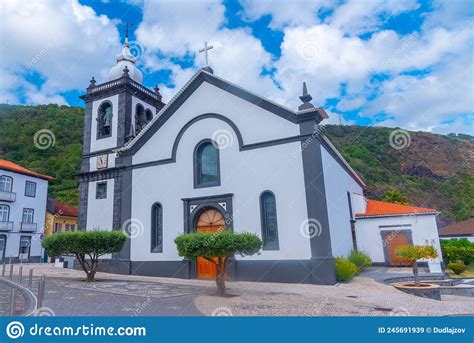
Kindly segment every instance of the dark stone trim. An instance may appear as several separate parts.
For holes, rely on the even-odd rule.
[[[223,213],[226,227],[226,229],[233,231],[233,206],[232,202],[233,194],[229,193],[230,194],[225,194],[213,196],[190,198],[183,198],[183,213],[184,233],[191,233],[195,231],[197,217],[198,217],[202,210],[209,208],[214,208]],[[225,208],[224,208],[218,203],[225,203]]]
[[[390,263],[389,259],[388,244],[384,243],[386,242],[387,235],[388,236],[394,233],[400,233],[404,235],[407,239],[408,244],[412,245],[413,244],[412,235],[412,230],[408,229],[401,229],[399,230],[382,230],[380,231],[382,242],[384,254],[385,264],[387,266],[395,266]],[[405,265],[401,265],[399,266],[403,266]]]
[[[92,121],[92,108],[93,102],[91,101],[87,101],[84,113],[85,114],[84,123],[84,131],[83,150],[83,154],[89,154],[90,152],[91,139]]]
[[[94,157],[101,155],[108,154],[115,154],[115,148],[109,148],[107,149],[97,150],[93,152],[91,152],[87,154],[83,154],[81,157],[84,159]]]
[[[121,171],[126,169],[127,168],[119,167],[113,167],[111,168],[105,169],[88,172],[78,174],[81,180],[90,182],[93,181],[98,181],[110,179],[117,177],[120,173]]]
[[[292,111],[279,106],[265,99],[216,77],[206,72],[199,72],[188,86],[182,89],[180,94],[159,117],[144,133],[135,143],[131,148],[122,153],[133,154],[141,148],[172,115],[195,91],[201,84],[205,81],[219,88],[232,94],[253,104],[285,119],[293,123],[298,124],[307,121],[315,121],[319,123],[322,119],[319,112],[310,112],[299,115]]]
[[[107,138],[112,137],[113,126],[111,125],[109,133],[104,135],[100,135],[99,124],[99,113],[101,109],[101,108],[104,104],[108,104],[111,106],[112,110],[110,121],[112,123],[113,116],[114,116],[113,112],[114,108],[112,102],[109,100],[104,100],[98,105],[97,112],[95,116],[96,123],[96,140],[104,139]]]
[[[88,198],[88,193],[89,185],[88,181],[82,180],[81,179],[79,186],[79,195],[78,218],[78,229],[81,230],[85,230],[87,227],[87,220]]]
[[[347,166],[341,158],[341,157],[336,154],[332,148],[332,147],[327,144],[324,140],[325,139],[319,139],[320,142],[322,146],[324,146],[326,150],[335,160],[353,179],[355,181],[363,188],[367,187],[366,186],[360,179],[359,177],[354,171],[347,167]]]
[[[300,125],[301,135],[308,134],[312,135],[315,139],[304,141],[301,146],[306,197],[307,209],[309,224],[315,220],[319,223],[319,234],[312,235],[310,238],[311,253],[312,259],[320,261],[324,266],[324,270],[326,270],[324,282],[331,284],[336,283],[334,260],[332,254],[330,230],[327,205],[326,200],[326,192],[324,180],[322,154],[320,140],[316,139],[318,127],[316,122],[305,122]]]
[[[194,189],[221,186],[220,160],[220,149],[218,148],[218,144],[210,139],[202,139],[196,146],[193,152],[193,176],[194,174],[193,181]],[[217,181],[212,183],[203,184],[200,180],[200,172],[201,162],[198,155],[201,148],[203,144],[212,144],[216,151],[217,155]],[[173,152],[175,157],[177,155]]]
[[[124,169],[120,174],[120,190],[117,190],[117,197],[120,198],[120,213],[116,213],[115,216],[121,220],[120,226],[114,228],[114,230],[122,230],[123,226],[132,218],[132,195],[133,175],[131,169]],[[122,249],[119,253],[113,254],[113,258],[118,258],[122,260],[130,260],[131,252],[131,241],[130,237],[128,237]],[[131,268],[130,264],[128,268]]]
[[[275,194],[271,191],[270,190],[266,190],[261,193],[259,197],[260,209],[261,232],[261,236],[263,241],[263,250],[279,250],[279,245],[278,222],[278,218]],[[266,238],[266,229],[264,221],[264,215],[265,217],[263,205],[262,198],[264,194],[270,194],[273,196],[275,205],[276,229],[276,240],[272,242],[268,242]]]

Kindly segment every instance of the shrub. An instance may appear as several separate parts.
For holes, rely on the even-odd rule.
[[[226,230],[212,233],[193,233],[180,235],[175,240],[179,255],[187,258],[191,260],[201,257],[207,260],[216,266],[216,284],[219,296],[225,296],[225,279],[228,257],[237,254],[242,256],[251,255],[258,253],[262,246],[262,241],[257,235],[248,233],[233,233]]]
[[[465,272],[467,268],[465,264],[460,262],[451,262],[453,263],[449,263],[448,266],[456,275],[459,275]]]
[[[337,257],[335,262],[336,276],[337,281],[345,282],[350,280],[356,275],[358,270],[356,264],[352,262],[345,258],[339,257]]]
[[[466,239],[451,239],[447,240],[440,240],[443,257],[448,263],[454,262],[463,261],[465,265],[469,265],[474,259],[474,243],[469,241]]]
[[[360,272],[371,266],[372,264],[371,258],[366,254],[362,252],[352,251],[347,259],[352,262],[357,266],[358,272]]]
[[[53,234],[42,241],[42,245],[49,256],[57,256],[63,254],[74,254],[79,262],[87,277],[88,282],[93,281],[96,273],[99,262],[99,257],[109,253],[119,252],[122,248],[127,238],[127,236],[121,231],[78,231],[74,232],[66,232]]]

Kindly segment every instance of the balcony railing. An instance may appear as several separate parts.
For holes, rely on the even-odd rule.
[[[9,221],[0,221],[0,231],[9,231],[13,230],[13,222]]]
[[[0,191],[0,201],[3,201],[12,202],[16,201],[16,193],[12,192],[2,191]]]
[[[23,232],[35,232],[37,228],[37,223],[20,222],[20,230]]]

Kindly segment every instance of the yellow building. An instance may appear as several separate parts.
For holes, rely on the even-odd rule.
[[[48,198],[46,217],[45,224],[45,237],[47,237],[54,233],[59,232],[77,231],[77,224],[78,208],[74,206],[62,204],[57,202],[53,198]]]

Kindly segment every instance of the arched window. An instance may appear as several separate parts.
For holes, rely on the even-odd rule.
[[[220,185],[220,176],[219,155],[219,151],[213,143],[209,140],[205,140],[197,145],[194,156],[194,184],[195,188],[203,187],[216,186]]]
[[[276,204],[275,195],[270,191],[265,191],[260,195],[260,200],[261,222],[262,230],[263,250],[279,250],[278,231]]]
[[[159,202],[152,205],[151,216],[151,252],[163,252],[163,213],[162,206]]]
[[[13,181],[12,177],[6,176],[7,175],[4,175],[0,176],[0,191],[5,192],[12,192],[12,187]]]
[[[111,136],[112,114],[112,104],[108,101],[104,101],[99,107],[97,119],[97,139],[103,138]]]
[[[135,118],[135,128],[136,132],[135,133],[137,134],[142,130],[146,123],[145,109],[144,109],[143,105],[139,104],[136,105]]]
[[[148,109],[145,111],[146,115],[146,119],[147,123],[151,121],[153,118],[153,114],[151,110],[149,109]]]
[[[0,205],[0,222],[8,222],[9,219],[10,207],[6,205]]]

